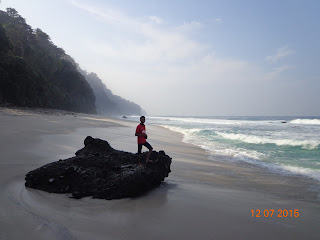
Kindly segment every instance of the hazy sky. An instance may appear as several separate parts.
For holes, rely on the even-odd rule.
[[[137,103],[151,115],[316,115],[320,114],[320,1],[302,0],[298,1],[292,0],[224,0],[218,1],[208,0],[66,0],[2,0],[0,5],[1,11],[10,6],[15,8],[34,29],[39,28],[48,34],[56,45],[62,48],[78,62],[83,69],[89,72],[95,72],[114,93]]]

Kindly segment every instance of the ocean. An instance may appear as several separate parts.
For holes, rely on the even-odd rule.
[[[146,116],[146,124],[158,125],[183,134],[183,142],[194,144],[202,148],[208,152],[214,161],[242,161],[261,166],[279,174],[297,174],[307,176],[320,181],[320,117],[162,117]],[[139,116],[129,116],[128,120],[139,122]]]

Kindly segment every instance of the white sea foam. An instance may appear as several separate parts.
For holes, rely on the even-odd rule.
[[[187,129],[185,128],[173,126],[164,125],[160,125],[158,126],[164,127],[172,131],[178,132],[184,134],[186,138],[187,137],[189,136],[187,135],[198,132],[205,129],[197,128]]]
[[[188,129],[179,127],[164,125],[158,125],[167,128],[172,131],[178,132],[183,134],[183,142],[190,143],[197,145],[199,145],[196,143],[200,142],[200,138],[202,137],[197,137],[193,134],[195,134],[200,131],[204,129],[196,128]]]
[[[315,125],[320,125],[320,119],[295,119],[289,122],[292,124],[300,124]]]
[[[201,147],[206,150],[216,155],[231,157],[236,159],[248,161],[246,160],[250,159],[259,160],[265,156],[264,154],[256,151],[244,149],[242,148],[233,149],[231,148],[223,148],[221,145],[220,147],[214,146],[204,146],[202,145]]]
[[[275,144],[279,146],[286,146],[284,145],[293,146],[301,146],[308,149],[313,149],[317,148],[320,144],[320,141],[316,140],[303,140],[283,139],[276,139],[265,137],[252,135],[228,133],[216,132],[218,135],[226,139],[233,140],[241,141],[243,142],[255,144]]]
[[[222,143],[218,143],[217,141],[211,141],[199,133],[203,130],[208,130],[208,128],[204,129],[199,128],[187,129],[186,128],[163,125],[162,126],[174,131],[181,133],[184,135],[183,141],[189,143],[196,145],[216,156],[221,156],[226,157],[231,160],[240,160],[269,169],[280,174],[299,174],[314,178],[320,181],[320,170],[301,167],[290,166],[279,163],[268,163],[263,160],[269,157],[263,153],[252,150],[241,148],[233,148]],[[241,141],[249,143],[260,144],[270,143],[282,146],[282,145],[297,146],[302,146],[306,148],[315,148],[320,145],[320,141],[316,140],[305,140],[279,139],[275,139],[253,135],[235,134],[215,132],[220,136],[227,139]],[[282,136],[280,134],[276,136]],[[319,165],[320,163],[315,163]]]
[[[157,117],[157,119],[164,119],[172,121],[188,123],[197,124],[213,124],[230,125],[240,125],[244,123],[243,121],[228,120],[212,119],[193,118],[183,118],[171,117],[167,118]]]
[[[307,168],[297,167],[295,166],[281,165],[282,168],[293,173],[298,174],[305,175],[316,179],[320,181],[320,170],[313,169]]]
[[[165,125],[161,125],[161,126],[169,129],[170,130],[178,132],[183,134],[184,135],[183,142],[190,143],[198,146],[214,155],[226,156],[229,157],[242,159],[247,158],[255,159],[258,160],[265,156],[264,155],[264,154],[256,151],[240,148],[230,148],[227,146],[213,141],[209,141],[206,137],[199,135],[194,135],[205,129],[199,129],[201,128],[193,129],[185,129],[185,128],[169,126]]]
[[[152,119],[162,121],[160,120],[171,121],[178,123],[182,123],[184,124],[189,123],[193,125],[196,124],[205,124],[224,125],[258,125],[262,124],[262,125],[278,123],[282,121],[280,120],[263,120],[259,121],[241,120],[220,119],[208,118],[190,118],[170,117],[149,117]]]

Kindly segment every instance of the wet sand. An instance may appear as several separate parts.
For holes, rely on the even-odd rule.
[[[0,144],[1,148],[0,173],[0,239],[154,239],[320,239],[320,231],[318,227],[320,208],[318,197],[318,182],[301,176],[282,176],[246,163],[232,162],[227,163],[212,158],[203,150],[191,144],[182,143],[182,135],[157,126],[149,126],[147,121],[148,140],[156,150],[163,150],[173,158],[170,175],[160,187],[138,198],[107,201],[88,198],[77,200],[69,198],[64,194],[52,194],[24,187],[24,177],[27,172],[50,162],[73,156],[78,149],[82,148],[84,138],[89,135],[107,140],[113,148],[136,153],[136,140],[134,133],[137,123],[105,118],[101,116],[70,113],[59,111],[31,111],[0,108]],[[299,216],[278,217],[278,209],[298,210]],[[273,216],[263,217],[263,209],[275,209]],[[261,217],[252,217],[251,209],[262,209]]]

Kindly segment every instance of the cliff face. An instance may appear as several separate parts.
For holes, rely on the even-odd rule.
[[[6,12],[0,10],[0,103],[10,103],[18,106],[51,108],[89,113],[126,114],[140,114],[141,110],[140,106],[113,94],[102,82],[95,73],[88,74],[84,71],[79,69],[78,64],[62,49],[54,45],[49,36],[40,29],[32,29],[18,13],[15,9],[8,8]]]

